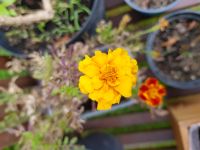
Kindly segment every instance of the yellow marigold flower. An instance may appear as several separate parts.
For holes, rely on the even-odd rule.
[[[162,31],[164,31],[169,25],[169,21],[167,19],[163,18],[161,20],[160,18],[159,24],[161,32]]]
[[[89,98],[97,102],[97,110],[105,110],[110,109],[112,105],[120,102],[121,96],[128,97],[132,96],[132,87],[136,85],[137,76],[138,68],[137,61],[129,56],[126,50],[122,48],[118,48],[114,50],[109,50],[108,54],[102,52],[98,50],[96,51],[94,56],[90,57],[86,55],[84,60],[79,63],[79,71],[85,74],[81,76],[79,82],[79,87],[82,93],[88,94]]]

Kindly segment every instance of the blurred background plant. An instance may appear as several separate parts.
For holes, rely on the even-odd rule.
[[[22,89],[15,84],[16,78],[15,76],[7,89],[1,88],[0,98],[2,99],[1,104],[6,106],[6,115],[0,123],[0,131],[6,131],[20,138],[19,142],[15,146],[15,150],[28,150],[33,149],[42,150],[49,149],[52,145],[55,149],[63,149],[70,150],[72,146],[78,150],[85,147],[76,147],[76,138],[73,138],[74,132],[82,132],[82,123],[84,122],[80,117],[84,108],[80,105],[88,99],[80,94],[78,87],[78,81],[80,74],[78,70],[78,62],[82,59],[85,54],[91,55],[97,47],[102,46],[109,48],[123,47],[133,54],[135,58],[138,52],[144,53],[144,46],[142,42],[143,35],[160,29],[160,25],[156,25],[146,30],[135,32],[135,34],[125,29],[131,18],[128,16],[124,16],[118,27],[113,27],[111,23],[101,22],[97,28],[97,35],[86,40],[85,43],[78,42],[66,47],[66,41],[61,40],[52,44],[48,44],[48,53],[43,54],[38,52],[30,53],[28,61],[25,59],[14,58],[6,64],[10,71],[9,73],[17,75],[23,70],[27,70],[33,77],[39,81],[37,86],[25,89]],[[136,95],[140,84],[146,77],[145,73],[146,66],[141,65],[139,74],[137,87],[133,90],[133,94]]]
[[[15,10],[13,9],[9,9],[9,7],[10,7],[17,1],[15,0],[1,0],[0,3],[0,16],[16,16],[17,15]]]
[[[34,78],[40,80],[38,86],[25,89],[22,89],[15,84],[17,77],[13,78],[7,89],[1,87],[0,97],[1,99],[1,104],[6,106],[4,119],[0,123],[0,132],[6,131],[20,138],[19,141],[14,147],[15,150],[48,150],[51,148],[58,150],[62,149],[65,150],[84,150],[84,147],[76,145],[77,139],[74,135],[74,132],[82,133],[82,124],[84,121],[79,117],[83,111],[81,104],[87,99],[81,95],[77,87],[79,75],[77,68],[77,61],[89,50],[82,43],[78,43],[67,49],[65,47],[59,48],[49,47],[52,53],[43,55],[38,53],[34,53],[29,56],[29,61],[26,60],[14,59],[7,64],[11,73],[18,73],[25,68],[32,73]]]
[[[161,28],[160,24],[155,25],[149,28],[142,30],[128,30],[128,24],[131,20],[131,17],[128,15],[124,15],[121,20],[118,26],[119,27],[113,27],[112,23],[110,22],[106,22],[104,21],[100,22],[96,30],[97,34],[95,38],[97,39],[98,43],[105,45],[108,47],[122,47],[126,49],[135,54],[139,52],[140,53],[145,53],[145,45],[143,41],[145,36],[146,35],[150,33],[154,32],[160,29]]]
[[[87,5],[83,3],[83,0],[69,0],[67,4],[65,0],[55,0],[54,8],[56,13],[52,21],[56,27],[49,33],[49,31],[45,33],[51,34],[50,35],[55,37],[58,36],[58,37],[63,35],[66,34],[72,34],[80,30],[81,26],[86,20],[87,17],[90,13],[91,12],[89,8],[90,4]],[[41,30],[39,31],[44,31],[44,28],[40,28],[43,26],[44,27],[43,23],[40,23],[37,27]],[[45,39],[49,37],[50,36],[46,35]]]
[[[5,32],[6,36],[8,40],[12,46],[20,45],[19,48],[25,50],[36,49],[40,48],[36,45],[40,44],[43,44],[47,42],[52,42],[64,36],[68,39],[73,35],[80,30],[81,27],[87,19],[91,12],[90,7],[91,9],[92,1],[82,0],[72,0],[68,1],[64,0],[53,0],[52,3],[54,11],[54,18],[48,21],[41,21],[41,22],[26,26],[10,27],[4,27],[3,29]],[[17,8],[18,8],[18,13],[20,9],[21,14],[27,13],[27,5],[29,6],[29,3],[24,3],[23,0],[22,1],[14,2],[13,0],[12,7]],[[28,10],[35,10],[31,7],[34,6],[34,0],[33,3],[29,9]],[[41,6],[39,5],[35,8],[39,9]],[[11,10],[15,11],[15,9],[8,9],[10,12]]]

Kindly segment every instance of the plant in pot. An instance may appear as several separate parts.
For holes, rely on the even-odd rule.
[[[199,41],[200,31],[199,33],[200,25],[200,15],[195,12],[186,12],[182,11],[184,12],[179,12],[166,16],[167,21],[168,20],[169,24],[167,28],[161,31],[161,30],[155,32],[150,35],[148,39],[147,46],[147,51],[151,53],[151,52],[156,53],[156,57],[151,57],[147,55],[147,59],[150,67],[153,72],[161,81],[167,85],[178,89],[187,90],[196,90],[200,88],[200,79],[199,64],[200,60],[199,51]]]
[[[165,12],[166,12],[171,9],[175,7],[181,0],[125,0],[125,1],[129,6],[138,11],[144,14],[151,15],[159,14]]]
[[[95,28],[97,22],[103,18],[104,14],[104,6],[103,1],[99,1],[97,0],[93,1],[89,0],[72,0],[68,1],[60,0],[55,0],[50,3],[52,6],[52,11],[54,12],[54,16],[48,21],[38,21],[33,24],[29,24],[25,21],[24,25],[19,27],[19,24],[13,22],[12,26],[5,25],[3,28],[5,35],[6,36],[1,38],[5,40],[3,41],[9,40],[9,45],[8,42],[0,45],[12,52],[13,50],[17,51],[21,50],[25,52],[26,51],[28,52],[40,49],[45,49],[46,45],[54,41],[60,42],[61,41],[65,41],[67,45],[75,41],[80,40],[83,34],[88,33],[94,33],[91,29]],[[9,6],[12,8],[17,8],[24,11],[24,7],[28,4],[21,3],[24,1],[18,1]],[[29,11],[22,12],[25,14],[32,10],[32,6]],[[32,3],[40,5],[40,1]],[[37,18],[36,14],[33,18]],[[22,24],[24,22],[19,22]]]
[[[5,112],[4,116],[0,122],[0,128],[1,132],[7,132],[19,139],[12,149],[19,150],[26,150],[35,149],[48,150],[52,148],[56,150],[61,149],[69,150],[73,148],[75,150],[81,150],[85,148],[82,146],[76,145],[77,139],[74,131],[81,132],[83,120],[80,117],[82,110],[80,105],[84,99],[76,87],[79,72],[75,69],[70,69],[71,66],[76,66],[76,63],[80,55],[81,51],[72,53],[72,49],[65,50],[55,49],[53,51],[53,55],[46,54],[42,56],[38,53],[31,54],[27,63],[27,60],[14,59],[9,63],[10,71],[16,73],[21,71],[22,69],[27,68],[31,73],[34,78],[40,80],[40,84],[34,87],[30,87],[25,89],[22,89],[15,84],[16,76],[11,82],[8,88],[1,87],[1,105],[5,105]],[[17,62],[18,66],[15,66]]]

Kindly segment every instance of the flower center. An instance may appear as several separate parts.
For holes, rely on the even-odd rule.
[[[156,98],[157,94],[157,89],[153,88],[151,88],[151,90],[150,88],[148,92],[150,93],[148,93],[150,98]]]
[[[112,66],[113,65],[107,65],[103,67],[102,66],[100,77],[100,79],[106,81],[109,85],[113,86],[117,86],[115,85],[119,84],[118,79],[118,73],[117,68]]]

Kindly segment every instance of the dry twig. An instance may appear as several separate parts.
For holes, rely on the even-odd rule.
[[[24,15],[21,15],[14,17],[1,16],[0,19],[0,26],[14,26],[27,25],[38,22],[42,21],[46,21],[52,19],[54,16],[54,12],[51,2],[51,0],[42,0],[43,9],[41,10],[39,10],[33,13],[29,14],[22,16]]]

